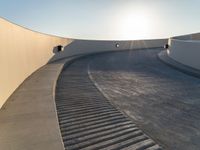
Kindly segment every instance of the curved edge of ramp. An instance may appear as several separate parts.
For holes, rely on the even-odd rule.
[[[169,66],[171,66],[171,67],[180,71],[183,73],[187,74],[191,76],[193,76],[199,78],[200,78],[200,70],[193,68],[189,66],[187,66],[178,62],[175,60],[169,57],[167,53],[167,50],[163,51],[162,51],[157,55],[160,61],[161,61]]]
[[[78,150],[82,149],[89,150],[94,149],[117,150],[121,149],[140,150],[158,150],[162,149],[159,145],[155,143],[152,139],[141,131],[134,122],[122,113],[110,103],[98,89],[91,80],[88,74],[88,65],[90,57],[86,57],[75,61],[75,62],[64,68],[58,79],[56,90],[56,103],[60,127],[65,147],[66,150]]]
[[[0,111],[0,149],[5,150],[63,150],[64,148],[58,122],[57,113],[55,103],[55,90],[56,82],[61,71],[65,63],[75,58],[68,58],[48,64],[44,66],[27,78],[8,100]]]

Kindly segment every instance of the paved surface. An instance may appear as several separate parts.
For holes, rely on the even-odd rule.
[[[46,65],[37,71],[26,80],[15,92],[9,99],[0,111],[0,150],[64,150],[64,146],[62,140],[59,127],[56,110],[54,98],[54,86],[61,70],[66,60],[61,61]]]
[[[135,150],[157,150],[161,149],[155,142],[146,135],[127,117],[113,106],[98,90],[93,83],[89,78],[87,70],[88,64],[91,58],[92,57],[81,59],[76,61],[69,66],[65,68],[62,73],[59,77],[57,84],[56,95],[56,102],[60,126],[61,131],[64,143],[66,150],[78,150],[82,149],[89,150],[95,150],[99,149],[112,150],[126,149]]]
[[[99,55],[91,59],[89,67],[89,73],[94,82],[106,97],[117,107],[125,113],[144,131],[156,141],[162,145],[164,149],[173,150],[200,150],[200,79],[187,75],[166,65],[157,59],[157,55],[161,50],[139,50],[141,51],[121,52]]]
[[[27,79],[10,98],[0,111],[0,149],[5,150],[42,150],[46,149],[51,150],[63,150],[65,145],[65,149],[104,149],[108,150],[113,149],[140,149],[155,150],[162,149],[155,143],[159,143],[164,149],[175,150],[200,150],[200,79],[189,76],[169,67],[157,59],[157,55],[161,50],[147,50],[107,53],[89,57],[78,60],[65,69],[59,77],[56,96],[56,104],[59,120],[59,125],[55,109],[54,92],[54,85],[60,71],[65,61],[56,62],[43,67]],[[62,133],[63,143],[61,138],[60,129]]]

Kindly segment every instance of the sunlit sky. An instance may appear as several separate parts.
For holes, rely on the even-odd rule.
[[[93,39],[110,40],[115,39],[119,40],[136,39],[147,39],[164,38],[176,35],[198,32],[200,32],[200,0],[0,0],[0,16],[18,24],[37,31],[50,34],[66,37],[82,39]]]

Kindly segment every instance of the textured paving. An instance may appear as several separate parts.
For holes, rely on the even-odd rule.
[[[200,150],[200,79],[187,75],[166,65],[157,59],[157,55],[161,50],[141,50],[139,51],[121,52],[98,55],[98,57],[93,57],[90,63],[89,70],[90,76],[104,95],[117,107],[133,119],[136,124],[146,133],[152,137],[161,144],[164,149],[173,150]]]
[[[156,150],[161,149],[155,142],[146,135],[128,118],[107,101],[107,100],[97,89],[94,85],[89,78],[87,71],[89,62],[92,57],[81,59],[76,61],[67,67],[62,72],[57,83],[56,96],[56,102],[60,127],[65,147],[68,150],[77,150],[84,149],[88,150],[97,149],[113,150],[126,149],[135,150],[133,149],[142,150],[144,149],[149,150]]]

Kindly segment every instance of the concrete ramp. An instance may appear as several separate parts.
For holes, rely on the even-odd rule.
[[[140,150],[146,149],[151,150],[158,150],[162,148],[141,130],[138,127],[132,120],[125,115],[118,109],[111,104],[95,86],[88,76],[88,65],[92,57],[87,57],[76,61],[70,65],[66,66],[61,74],[57,83],[56,96],[56,102],[60,127],[65,147],[66,150],[79,150],[81,149],[90,150],[94,149],[117,150],[121,149]]]
[[[147,50],[143,50],[122,52],[100,55],[92,58],[89,65],[89,69],[90,75],[97,86],[109,101],[126,114],[147,134],[162,145],[163,149],[172,150],[199,150],[200,148],[200,79],[183,73],[175,68],[167,65],[158,59],[158,55],[162,49],[151,49]]]

